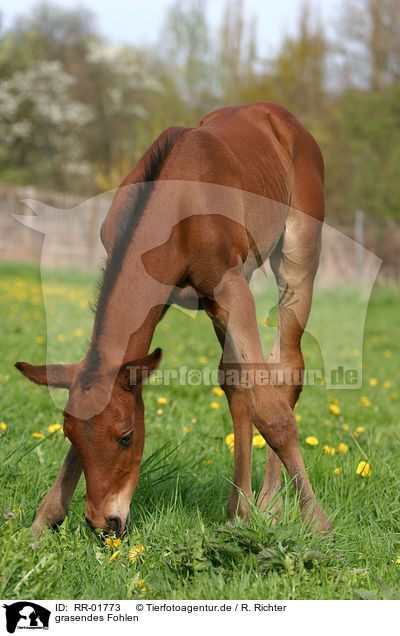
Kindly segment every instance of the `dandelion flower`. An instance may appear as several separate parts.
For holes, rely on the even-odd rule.
[[[57,424],[53,424],[48,427],[48,431],[51,433],[53,433],[61,429],[61,425],[56,423]]]
[[[6,431],[7,429],[7,425],[3,422],[0,423],[0,428],[2,431]]]
[[[323,450],[325,454],[334,455],[335,453],[335,448],[331,447],[328,445],[324,445],[323,448]]]
[[[216,409],[218,409],[220,407],[219,403],[218,403],[214,401],[210,403],[211,408]]]
[[[384,388],[388,389],[392,386],[391,385],[390,381],[384,381],[383,384]]]
[[[192,424],[196,424],[197,422],[197,418],[192,418],[191,422]]]
[[[399,399],[398,398],[398,394],[396,392],[392,392],[390,395],[391,398],[395,400]]]
[[[374,386],[373,387],[377,385],[378,383],[377,379],[375,378],[370,378],[369,381],[370,386]]]
[[[82,329],[79,328],[74,331],[74,335],[77,337],[79,337],[83,336],[83,332],[84,333]]]
[[[159,397],[157,400],[158,404],[162,405],[166,405],[167,403],[167,399],[164,397]]]
[[[336,404],[331,404],[329,408],[332,413],[336,415],[340,414],[341,410],[340,407]]]
[[[192,428],[185,426],[183,427],[183,431],[187,434],[191,432],[192,430]]]
[[[400,554],[398,557],[397,555],[396,562],[395,560],[396,564],[400,564]]]
[[[311,446],[315,446],[319,444],[319,443],[318,439],[314,436],[308,436],[305,440],[306,443]]]
[[[37,336],[35,340],[36,340],[36,343],[41,344],[45,341],[44,340],[42,336]]]
[[[224,392],[221,387],[214,387],[211,392],[219,397],[223,396]]]
[[[356,469],[356,473],[361,476],[364,477],[370,476],[372,471],[371,467],[369,463],[365,461],[360,461]]]
[[[341,468],[338,467],[334,469],[333,473],[336,477],[337,476],[341,473]]]
[[[134,546],[129,550],[128,556],[129,560],[132,564],[134,564],[139,554],[143,553],[145,551],[145,547],[143,545],[139,544]]]
[[[340,444],[339,442],[338,449],[337,447],[338,452],[343,453],[347,453],[349,449],[348,445],[344,444],[346,443],[341,442]]]
[[[338,399],[334,397],[329,396],[327,399],[328,402],[333,404],[338,405],[339,403]]]
[[[225,442],[232,453],[234,449],[234,437],[235,437],[233,433],[229,433],[225,438]]]
[[[117,550],[111,555],[109,559],[109,563],[110,563],[116,560],[120,553],[120,550]]]
[[[298,414],[296,414],[295,417],[296,421],[299,422],[302,420],[302,416]]]
[[[112,545],[112,539],[110,537],[106,537],[105,541],[106,545],[106,549],[110,549],[110,548]]]
[[[386,358],[392,357],[390,356],[392,355],[390,350],[385,350],[383,356],[384,354],[385,359]]]
[[[266,442],[262,435],[258,434],[257,434],[253,437],[252,444],[253,446],[259,448],[263,448],[266,444]]]
[[[157,413],[158,416],[161,416],[163,412],[163,410],[161,409],[157,409],[156,413]]]
[[[121,540],[119,539],[113,539],[112,544],[114,548],[119,546],[121,542]]]
[[[199,363],[202,364],[206,364],[207,362],[207,358],[204,356],[200,356],[198,359]]]
[[[356,432],[359,433],[365,432],[365,430],[366,430],[364,426],[359,426],[358,428],[357,426]]]
[[[57,336],[57,340],[61,342],[65,341],[65,338],[64,334],[58,334]]]
[[[367,407],[369,407],[371,406],[371,402],[370,401],[366,396],[362,396],[361,399],[361,404]]]
[[[45,437],[44,434],[38,432],[34,432],[32,435],[33,437],[37,439],[41,439]]]

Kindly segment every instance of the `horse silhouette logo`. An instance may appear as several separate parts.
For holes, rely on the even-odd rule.
[[[35,603],[20,601],[8,605],[4,604],[3,606],[6,611],[6,626],[8,633],[13,634],[16,629],[48,629],[49,621],[51,612],[45,608]]]

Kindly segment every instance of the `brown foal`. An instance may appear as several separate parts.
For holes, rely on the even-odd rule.
[[[90,348],[84,359],[76,364],[35,366],[20,362],[15,365],[26,377],[39,384],[69,388],[69,398],[64,413],[64,432],[72,444],[55,483],[43,499],[34,522],[35,529],[62,523],[83,469],[87,486],[86,518],[90,526],[120,535],[128,523],[130,502],[137,484],[144,443],[144,411],[141,382],[159,365],[161,350],[148,354],[155,327],[171,303],[203,308],[211,319],[223,351],[220,369],[261,370],[265,381],[246,384],[221,381],[228,400],[234,426],[234,484],[228,505],[228,517],[248,515],[248,501],[252,499],[251,472],[252,428],[254,424],[270,446],[264,483],[257,504],[265,510],[280,489],[281,461],[286,468],[299,496],[303,519],[314,529],[327,532],[333,525],[316,500],[302,460],[296,422],[292,411],[300,392],[304,365],[300,343],[310,310],[314,277],[318,267],[324,206],[322,157],[316,142],[293,115],[274,103],[260,103],[220,109],[205,117],[197,128],[170,128],[158,138],[118,188],[100,234],[108,256],[96,312]],[[265,361],[256,318],[254,300],[248,284],[252,273],[269,258],[277,282],[279,299],[277,339]],[[285,381],[274,387],[267,374],[275,369],[297,374],[297,382]],[[291,298],[291,310],[282,299],[289,294]]]

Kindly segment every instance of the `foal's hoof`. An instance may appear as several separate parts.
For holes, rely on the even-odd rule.
[[[334,527],[332,522],[325,512],[319,506],[314,508],[304,515],[304,519],[305,523],[313,532],[318,533],[322,535],[333,535]]]

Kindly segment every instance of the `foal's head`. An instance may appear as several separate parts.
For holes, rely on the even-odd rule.
[[[95,376],[89,386],[83,362],[71,365],[42,365],[36,366],[21,362],[16,363],[16,367],[28,378],[38,384],[69,389],[69,398],[64,411],[64,433],[77,450],[83,465],[87,488],[87,498],[86,519],[91,529],[98,528],[121,535],[129,520],[129,505],[137,484],[144,443],[144,408],[142,396],[142,381],[160,365],[161,350],[157,349],[145,359],[125,364],[108,377]],[[105,393],[107,397],[105,408],[98,408],[104,401]]]

